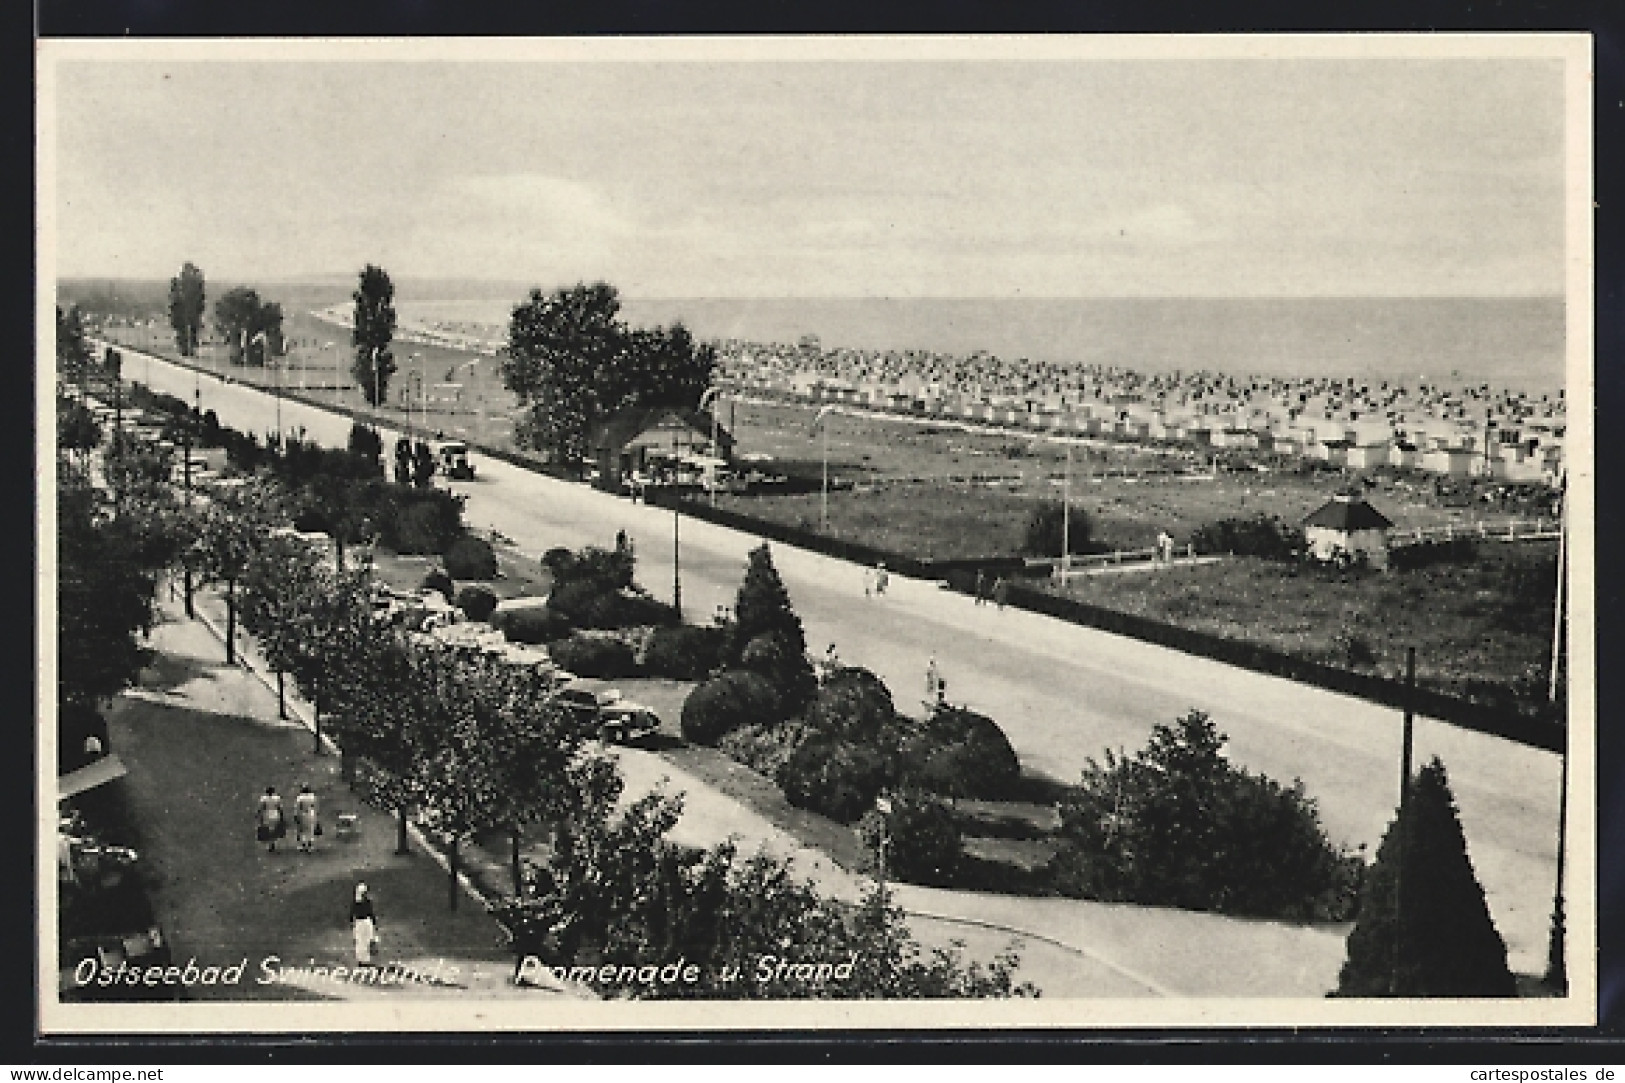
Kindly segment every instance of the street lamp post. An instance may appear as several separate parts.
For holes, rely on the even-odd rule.
[[[1564,885],[1569,755],[1566,719],[1564,725],[1565,740],[1561,752],[1557,860],[1552,923],[1546,979],[1549,985],[1566,995],[1568,988],[1566,969],[1566,927]],[[1556,706],[1559,688],[1559,670],[1564,628],[1566,533],[1566,491],[1559,509],[1559,541],[1553,637],[1548,691],[1549,703]],[[1566,489],[1566,473],[1562,482]]]
[[[674,490],[672,495],[673,507],[673,558],[674,562],[673,575],[673,607],[676,618],[680,622],[682,618],[681,601],[680,566],[680,508],[676,494]]]
[[[1072,446],[1069,441],[1066,445],[1066,462],[1063,483],[1063,529],[1060,579],[1063,586],[1067,583],[1070,569],[1070,516],[1069,512],[1070,498],[1070,483],[1072,460]]]

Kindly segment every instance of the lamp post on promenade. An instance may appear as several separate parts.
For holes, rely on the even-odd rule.
[[[675,488],[672,493],[673,527],[673,607],[676,618],[680,622],[682,618],[680,571],[680,507]]]
[[[822,452],[821,499],[820,533],[828,535],[828,494],[829,488],[828,465],[828,426],[824,419],[835,410],[835,404],[827,404],[818,411],[813,422],[814,426],[821,429]]]

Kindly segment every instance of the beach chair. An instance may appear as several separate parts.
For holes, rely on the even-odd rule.
[[[338,812],[335,816],[335,833],[337,838],[345,840],[353,840],[357,838],[359,833],[359,816],[355,813]]]

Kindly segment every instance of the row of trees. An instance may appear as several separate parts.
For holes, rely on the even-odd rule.
[[[231,364],[264,366],[271,357],[283,353],[283,313],[279,303],[263,299],[252,287],[236,287],[225,292],[214,304],[214,321],[216,332],[229,346]],[[178,352],[185,357],[195,356],[199,347],[206,313],[207,288],[204,272],[188,260],[169,284],[167,312]]]

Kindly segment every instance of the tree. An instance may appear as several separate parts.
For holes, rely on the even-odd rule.
[[[750,552],[747,571],[736,598],[733,622],[730,626],[725,658],[728,668],[746,668],[764,675],[778,687],[787,713],[794,713],[810,700],[817,686],[811,663],[807,660],[805,634],[800,620],[792,608],[787,591],[774,566],[767,543]]]
[[[694,409],[710,385],[716,362],[715,349],[707,344],[696,344],[688,330],[679,322],[669,328],[637,329],[626,332],[618,387],[611,388],[601,405],[607,414],[627,407],[658,406]]]
[[[137,637],[153,627],[157,570],[163,563],[143,548],[129,518],[110,515],[103,496],[92,484],[87,470],[59,462],[57,501],[57,665],[59,706],[93,707],[97,699],[113,695],[133,684],[149,656]]]
[[[390,347],[396,327],[397,315],[393,304],[394,292],[393,284],[386,270],[368,263],[360,273],[358,287],[353,294],[354,304],[352,342],[355,352],[352,372],[368,403],[376,408],[387,400],[389,381],[397,369]]]
[[[253,552],[243,575],[241,608],[244,626],[254,636],[263,657],[277,675],[279,717],[286,718],[285,677],[296,664],[301,646],[297,639],[302,632],[299,614],[311,606],[318,590],[322,589],[317,556],[308,543],[294,535],[280,534],[271,536]]]
[[[1505,944],[1493,922],[1467,852],[1466,843],[1443,764],[1435,756],[1411,781],[1407,800],[1386,831],[1360,896],[1359,916],[1347,942],[1347,956],[1335,995],[1342,997],[1510,997],[1516,995],[1515,980],[1508,966]]]
[[[501,361],[504,384],[528,411],[517,435],[531,447],[549,454],[555,462],[575,466],[586,458],[589,428],[605,410],[599,385],[620,386],[625,338],[624,328],[617,319],[620,305],[616,289],[603,281],[559,290],[548,296],[537,288],[511,314],[507,344]],[[625,395],[611,391],[617,401]]]
[[[196,356],[206,309],[204,272],[190,262],[185,262],[178,276],[170,280],[168,311],[171,326],[175,330],[177,350],[185,357]]]
[[[909,933],[901,912],[873,893],[855,906],[820,895],[812,883],[795,877],[788,862],[764,851],[744,858],[730,841],[703,850],[672,843],[667,836],[681,813],[681,800],[657,791],[634,801],[616,816],[614,799],[583,802],[583,812],[568,820],[545,864],[533,868],[534,892],[494,908],[514,935],[515,950],[590,982],[601,995],[649,999],[825,999],[1036,996],[1036,989],[1013,981],[1019,958],[1009,949],[986,965],[965,961],[962,944],[927,955]],[[614,964],[613,979],[597,982],[598,966]]]
[[[1074,556],[1091,552],[1093,525],[1085,510],[1075,507],[1068,509],[1057,503],[1044,501],[1032,512],[1025,532],[1024,551],[1031,556],[1062,556],[1063,534],[1066,534],[1066,546]]]
[[[955,798],[1004,799],[1010,796],[1020,779],[1019,758],[1000,727],[990,718],[957,706],[938,705],[924,726],[909,735],[902,748],[903,771],[906,781],[932,793]]]
[[[102,438],[102,431],[92,411],[80,402],[59,392],[57,398],[57,445],[59,450],[76,452],[82,456],[99,445]]]
[[[1147,748],[1127,759],[1107,752],[1104,764],[1088,759],[1078,788],[1059,806],[1065,847],[1055,861],[1056,880],[1065,893],[1108,901],[1129,901],[1240,915],[1298,920],[1342,920],[1350,916],[1364,861],[1333,846],[1324,835],[1316,805],[1297,780],[1290,787],[1231,765],[1221,751],[1227,739],[1203,712],[1193,710],[1173,725],[1156,725]]]
[[[382,439],[376,428],[355,421],[348,436],[347,451],[358,460],[358,466],[365,465],[367,476],[383,476],[382,455],[383,446]]]
[[[269,355],[280,352],[283,315],[279,303],[264,301],[253,288],[238,287],[227,291],[215,304],[216,331],[230,344],[230,363],[241,365],[264,365]]]
[[[225,640],[226,660],[229,664],[236,660],[235,633],[238,611],[237,587],[248,569],[254,553],[263,540],[269,525],[269,512],[273,499],[267,487],[255,485],[250,493],[238,493],[218,487],[203,510],[197,540],[194,567],[201,575],[201,583],[215,582],[225,585],[227,618]]]
[[[59,306],[56,310],[56,353],[59,378],[65,383],[79,383],[82,393],[84,382],[93,356],[84,334],[82,318],[79,308],[76,304],[65,311]]]

